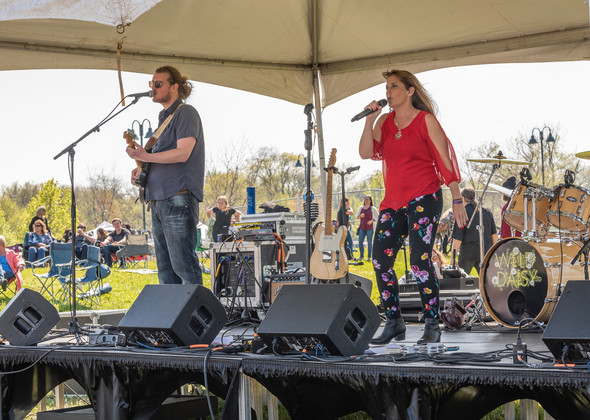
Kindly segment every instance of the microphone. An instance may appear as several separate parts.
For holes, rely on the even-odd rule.
[[[374,112],[376,112],[369,108],[368,108],[355,115],[351,120],[351,122],[354,122],[361,119]],[[382,107],[384,107],[387,103],[387,99],[383,99],[378,101],[378,105]]]
[[[149,91],[143,92],[141,93],[129,94],[128,97],[140,98],[143,97],[152,97],[154,96],[154,92],[151,90]]]

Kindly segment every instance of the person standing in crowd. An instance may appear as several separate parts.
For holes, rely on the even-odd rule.
[[[503,199],[505,203],[501,210],[502,219],[501,222],[500,238],[505,239],[511,237],[521,237],[522,233],[516,229],[512,229],[506,222],[503,216],[507,209],[511,197],[507,195],[503,195]],[[516,188],[516,177],[511,176],[501,186],[512,191]]]
[[[36,212],[29,225],[29,232],[33,232],[34,230],[34,224],[37,220],[41,220],[44,224],[47,232],[51,234],[51,231],[49,227],[46,215],[46,208],[43,206],[39,206]]]
[[[230,207],[226,196],[219,196],[217,199],[217,206],[207,210],[206,214],[208,218],[211,218],[214,213],[215,217],[215,221],[212,228],[212,237],[214,242],[222,242],[224,237],[230,234],[230,228],[234,222],[238,221],[242,213],[237,210]]]
[[[338,227],[342,226],[346,227],[347,231],[347,235],[345,245],[345,249],[349,260],[353,258],[353,243],[352,236],[350,230],[350,217],[353,213],[352,209],[350,206],[348,197],[344,197],[340,202],[339,208],[337,213],[337,217]]]
[[[5,291],[11,279],[15,278],[17,285],[17,290],[20,290],[23,280],[21,272],[25,269],[25,261],[21,258],[19,254],[10,249],[6,249],[6,240],[4,236],[0,235],[0,287]]]
[[[364,199],[363,204],[358,210],[356,216],[360,223],[358,231],[358,236],[359,256],[362,261],[364,258],[364,240],[366,236],[368,249],[367,254],[367,261],[371,261],[372,251],[372,242],[374,229],[378,216],[378,212],[376,208],[373,204],[372,198],[369,196],[365,196]]]
[[[184,102],[192,93],[192,84],[173,66],[165,66],[157,68],[149,84],[154,93],[153,102],[160,103],[164,109],[159,115],[159,125],[155,135],[158,139],[149,154],[143,147],[127,148],[127,153],[131,158],[150,163],[145,190],[145,198],[150,202],[152,217],[152,230],[160,284],[203,284],[201,269],[195,250],[197,243],[197,226],[199,218],[199,203],[203,201],[203,189],[205,170],[205,149],[203,129],[200,117],[196,109]],[[131,181],[133,185],[141,172],[136,167],[132,173]]]
[[[479,275],[481,262],[479,229],[476,227],[480,225],[479,217],[479,213],[477,213],[469,228],[455,225],[453,232],[453,248],[459,252],[458,265],[462,269],[469,275],[474,267]],[[484,255],[498,240],[497,230],[492,213],[487,208],[483,208],[484,246]],[[461,192],[464,203],[464,207],[470,220],[473,215],[477,206],[475,190],[471,187],[465,187]]]
[[[468,221],[460,196],[460,174],[453,148],[436,118],[433,102],[419,81],[412,73],[402,70],[393,70],[385,73],[387,101],[392,111],[385,115],[379,116],[382,107],[374,100],[366,108],[375,111],[367,116],[359,146],[359,153],[362,159],[382,160],[385,191],[375,232],[372,259],[382,303],[385,309],[386,322],[381,335],[372,339],[371,344],[386,344],[393,339],[404,340],[406,328],[400,310],[398,280],[393,268],[397,254],[405,238],[409,235],[411,269],[418,282],[425,320],[424,334],[417,343],[439,342],[441,337],[439,322],[439,284],[430,260],[438,223],[443,206],[441,183],[448,185],[453,197],[453,210],[456,224],[462,227]]]

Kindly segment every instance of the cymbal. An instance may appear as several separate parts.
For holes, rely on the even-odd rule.
[[[467,161],[472,162],[482,163],[503,164],[525,165],[531,165],[532,163],[530,162],[514,160],[506,159],[507,158],[502,159],[494,158],[480,158],[478,159],[467,159]]]
[[[575,154],[576,157],[584,159],[590,159],[590,151],[586,151],[584,152],[580,152]]]

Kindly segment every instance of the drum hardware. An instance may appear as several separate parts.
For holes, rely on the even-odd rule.
[[[570,170],[566,170],[566,172],[564,176],[564,180],[566,188],[568,188],[572,186],[574,184],[575,180],[575,174],[574,172]]]
[[[469,229],[478,212],[479,212],[479,228],[478,226],[479,234],[480,258],[480,270],[483,265],[484,257],[484,245],[483,212],[483,200],[484,198],[494,172],[500,168],[502,164],[530,165],[533,163],[523,161],[509,160],[503,155],[502,151],[498,151],[498,154],[492,158],[474,159],[467,159],[469,162],[492,163],[492,170],[486,183],[473,214],[467,225],[466,229]]]
[[[523,167],[519,174],[521,179],[521,182],[519,182],[523,185],[528,186],[529,181],[533,180],[532,179],[532,175],[531,175],[529,170],[527,167]]]

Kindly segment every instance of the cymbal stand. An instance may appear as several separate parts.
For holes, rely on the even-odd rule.
[[[490,174],[481,195],[476,208],[466,228],[469,229],[479,209],[479,225],[477,228],[479,232],[480,259],[480,269],[483,264],[484,258],[484,237],[483,218],[482,203],[488,188],[490,182],[493,175],[495,171],[499,169],[501,165],[500,163],[494,163]]]

